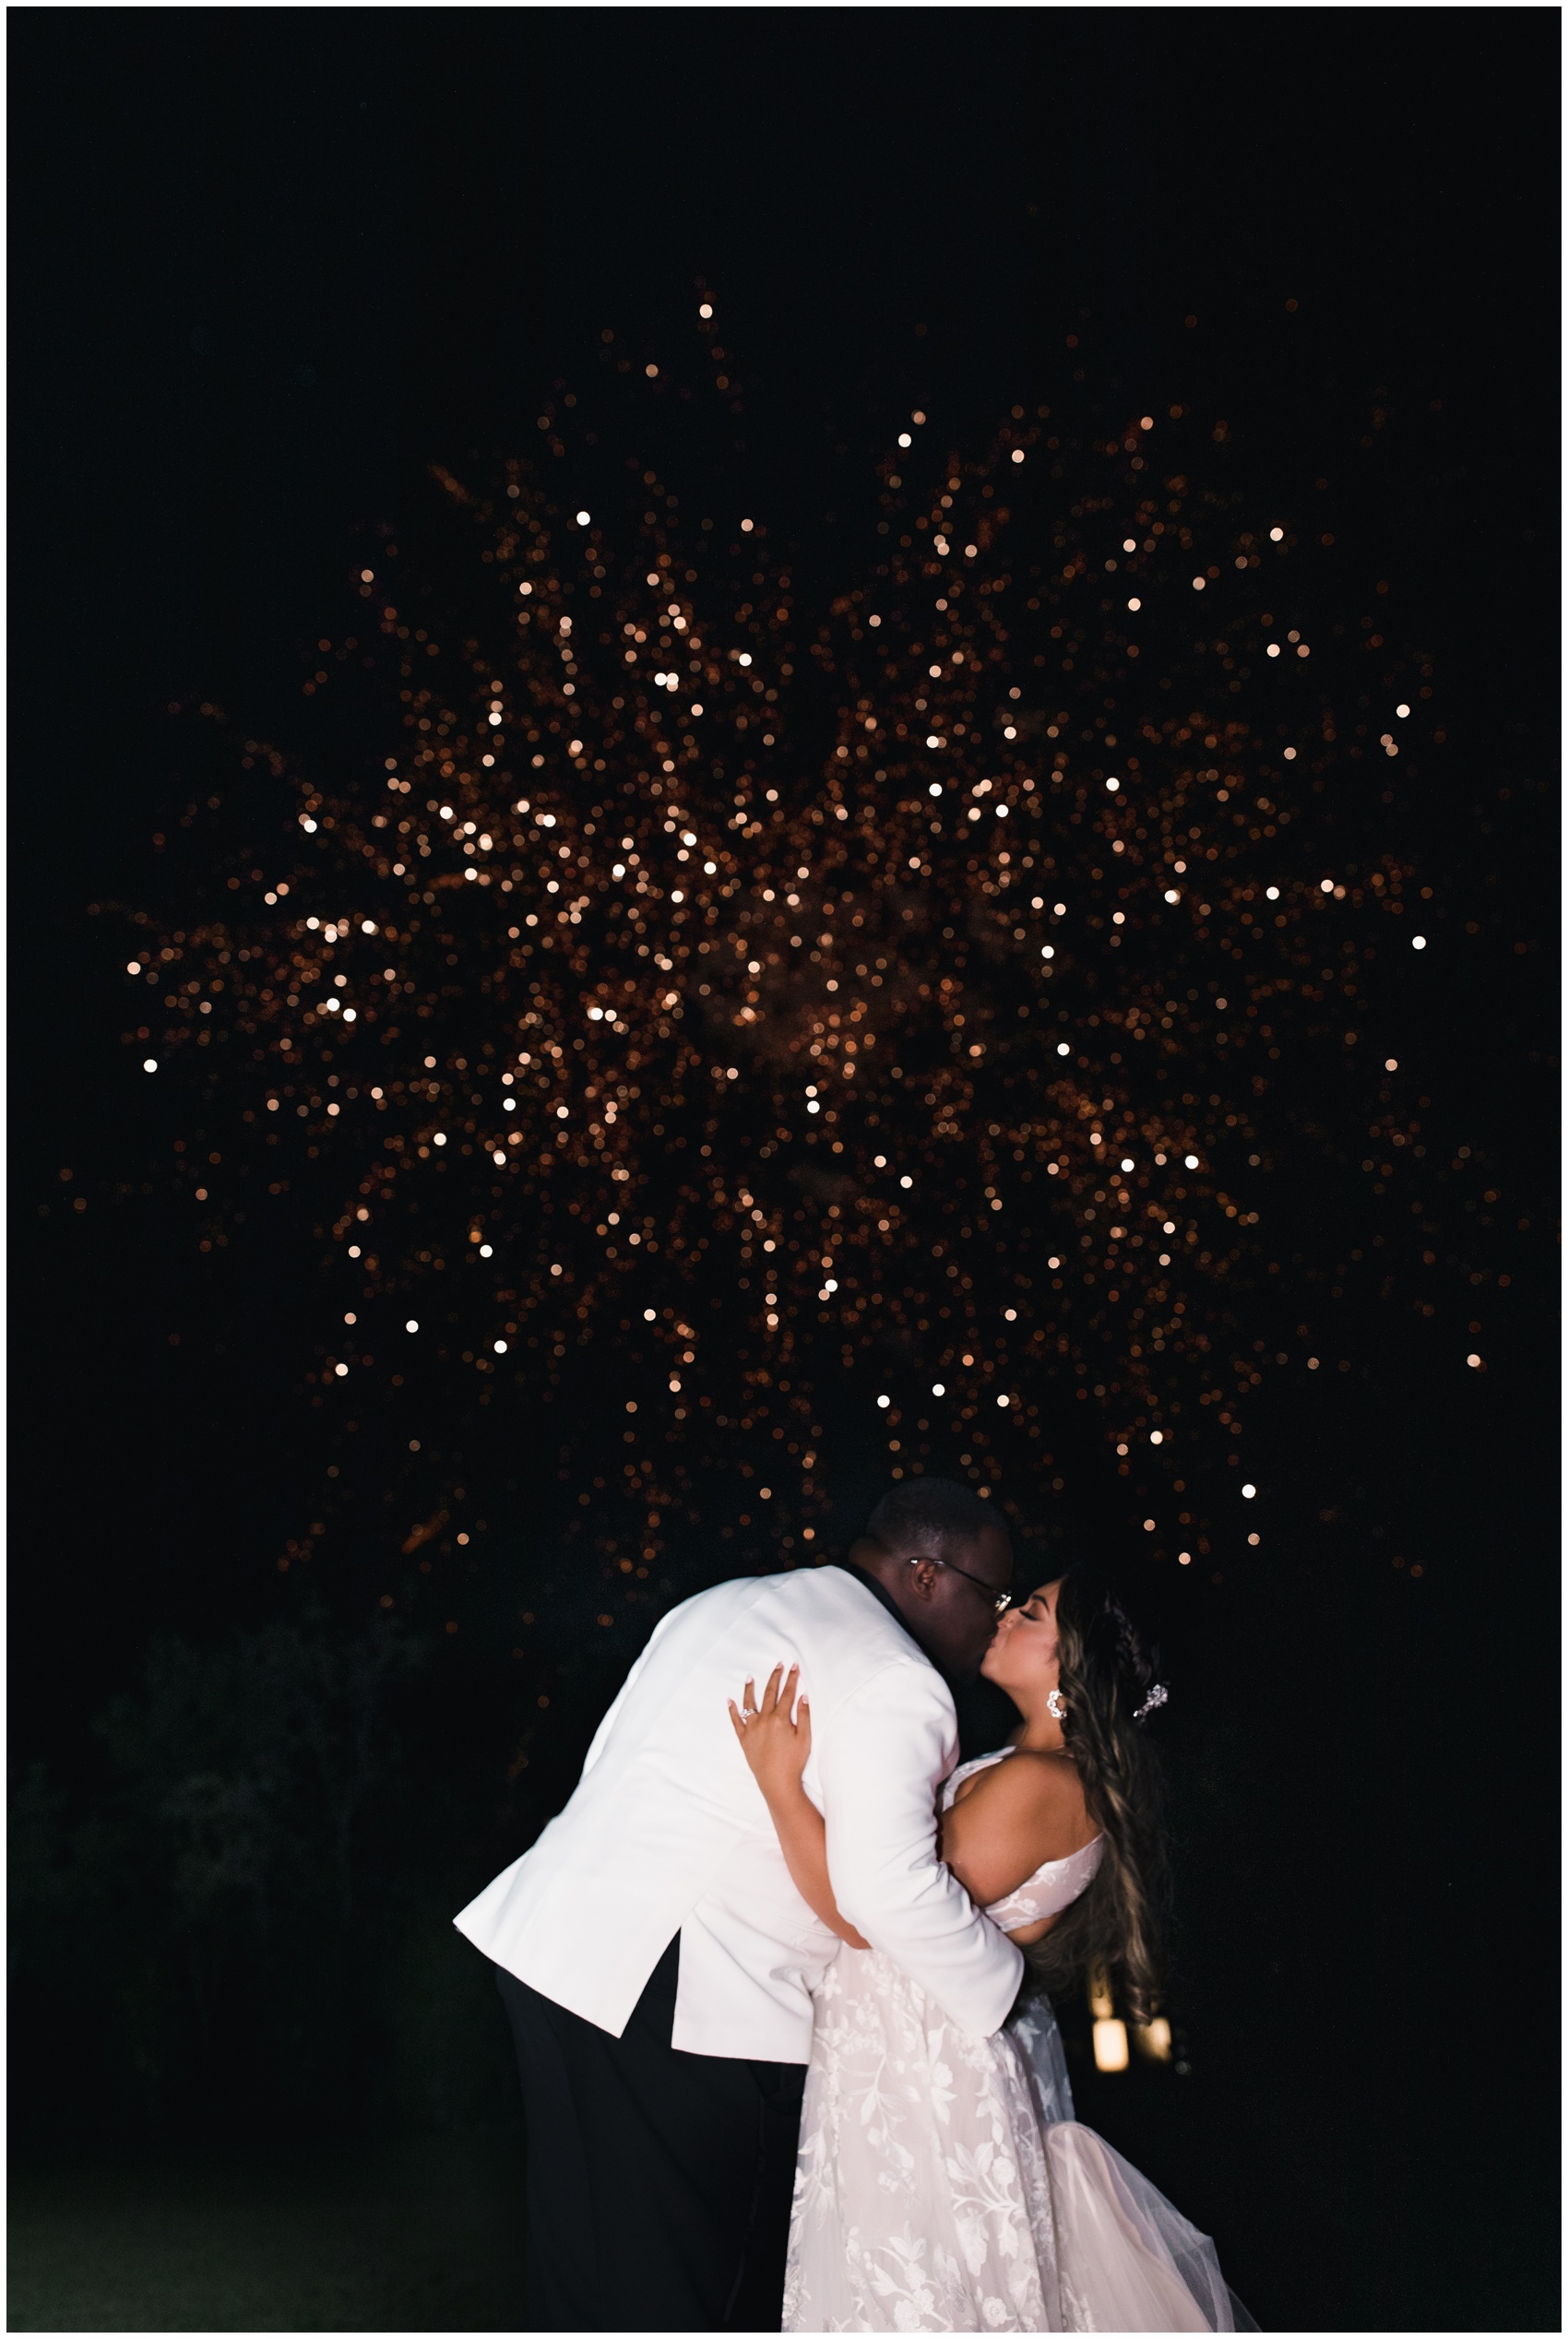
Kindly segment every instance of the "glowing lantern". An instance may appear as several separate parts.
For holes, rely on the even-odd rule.
[[[1087,1978],[1087,1995],[1093,2021],[1093,2050],[1097,2070],[1111,2073],[1125,2071],[1130,2061],[1126,2025],[1115,2016],[1113,1996],[1104,1961],[1096,1961],[1090,1967]]]
[[[1146,2024],[1134,2027],[1133,2037],[1142,2053],[1149,2059],[1158,2062],[1170,2062],[1172,2052],[1172,2039],[1169,2022],[1164,2016],[1156,2016]]]
[[[1097,2070],[1110,2073],[1123,2072],[1129,2067],[1129,2050],[1126,2026],[1119,2018],[1096,2019],[1093,2025],[1093,2049]]]

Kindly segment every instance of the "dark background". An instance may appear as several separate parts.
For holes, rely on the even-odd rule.
[[[1429,1336],[1393,1336],[1372,1304],[1348,1333],[1384,1370],[1272,1433],[1273,1564],[1194,1602],[1170,1659],[1181,1915],[1174,2003],[1187,2071],[1080,2080],[1080,2108],[1218,2239],[1228,2274],[1265,2328],[1556,2328],[1554,1258],[1553,677],[1556,20],[1549,11],[588,12],[113,10],[13,13],[13,1375],[14,2129],[23,2181],[14,2327],[503,2327],[509,2309],[517,2144],[504,2036],[482,1972],[445,1921],[564,1797],[612,1677],[540,1622],[555,1697],[522,1798],[501,1785],[518,1694],[503,1650],[378,1634],[354,1580],[304,1596],[276,1558],[309,1502],[293,1387],[305,1253],[200,1261],[160,1173],[175,1112],[121,1062],[117,934],[88,905],[143,898],[169,794],[166,702],[207,698],[259,735],[290,738],[302,655],[378,520],[418,532],[428,463],[516,448],[545,384],[586,364],[602,326],[676,351],[702,279],[742,359],[751,452],[786,531],[820,526],[829,444],[917,401],[980,432],[1015,398],[1051,396],[1069,333],[1108,413],[1182,397],[1229,416],[1253,462],[1355,479],[1336,516],[1396,586],[1400,623],[1434,654],[1448,756],[1406,845],[1474,938],[1434,975],[1401,1047],[1503,1197],[1474,1254],[1488,1291],[1446,1290]],[[245,2286],[279,2236],[321,2273],[287,2292]],[[722,1571],[697,1533],[682,1589]],[[1483,1315],[1486,1376],[1455,1364]]]

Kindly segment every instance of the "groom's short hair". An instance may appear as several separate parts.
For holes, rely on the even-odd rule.
[[[986,1528],[1006,1526],[993,1506],[963,1484],[921,1475],[897,1485],[877,1502],[867,1522],[865,1535],[889,1551],[897,1552],[913,1548],[940,1553],[950,1546],[972,1544]]]

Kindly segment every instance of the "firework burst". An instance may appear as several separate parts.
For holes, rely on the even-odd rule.
[[[826,1450],[850,1439],[894,1472],[954,1467],[1026,1516],[1098,1445],[1126,1481],[1126,1526],[1150,1558],[1245,1549],[1243,1416],[1301,1301],[1278,1279],[1269,1098],[1283,1057],[1368,1046],[1368,961],[1421,945],[1408,868],[1365,840],[1423,728],[1426,672],[1337,603],[1331,537],[1226,483],[1224,440],[1177,408],[1091,439],[1037,407],[963,458],[916,412],[866,482],[862,566],[809,595],[745,493],[632,460],[619,485],[585,407],[567,398],[540,417],[543,453],[483,480],[438,474],[468,549],[422,588],[385,542],[358,576],[359,621],[321,644],[303,689],[337,723],[308,757],[234,741],[252,807],[237,849],[214,825],[206,864],[224,907],[164,931],[144,912],[128,973],[164,1002],[163,1065],[196,1073],[227,1123],[224,1179],[196,1170],[215,1226],[241,1190],[308,1191],[322,1218],[316,1402],[420,1420],[437,1383],[463,1375],[487,1415],[401,1538],[406,1553],[452,1551],[492,1457],[549,1403],[580,1430],[560,1466],[602,1566],[632,1597],[688,1514],[757,1552],[803,1553],[820,1538]],[[1335,844],[1346,796],[1358,801],[1356,865]]]

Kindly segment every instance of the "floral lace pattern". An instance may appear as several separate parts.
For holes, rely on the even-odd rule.
[[[1077,2123],[1059,2030],[1048,1999],[1030,1998],[993,2036],[961,2032],[884,1953],[842,1948],[814,1993],[814,2030],[803,2098],[782,2324],[785,2332],[1227,2332],[1257,2328],[1226,2286],[1214,2245],[1105,2141]],[[1036,1873],[1073,1870],[1050,1905],[1063,1907],[1088,1882],[1099,1858],[1099,1842]],[[967,1775],[1005,1757],[1006,1749],[963,1765],[945,1784],[944,1808]]]
[[[1214,2245],[1104,2140],[1076,2122],[1060,2036],[1048,2001],[1032,2000],[993,2037],[961,2033],[885,1954],[844,1950],[816,1993],[817,2026],[806,2081],[782,2322],[785,2332],[1229,2332],[1257,2327],[1226,2286]]]
[[[1063,2328],[1051,2191],[1040,2131],[1041,2119],[1071,2118],[1071,2097],[1053,2017],[1040,2005],[992,2038],[961,2033],[884,1953],[844,1950],[828,1970],[816,1998],[816,2030],[805,2089],[783,2324],[788,2331],[1042,2331]]]

